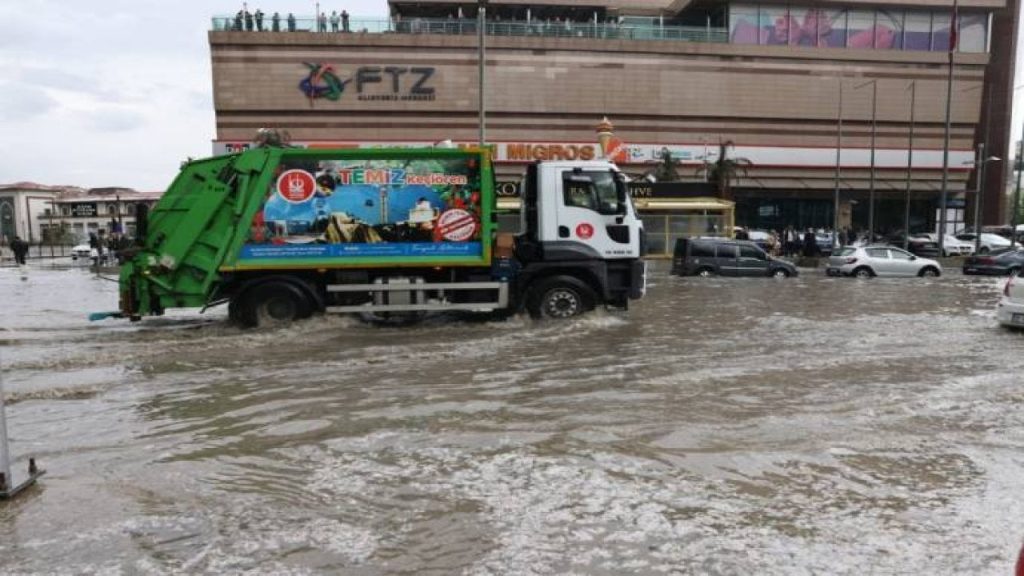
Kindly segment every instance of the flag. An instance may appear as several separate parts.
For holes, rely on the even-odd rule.
[[[954,0],[952,14],[950,29],[949,48],[950,53],[956,52],[958,39],[958,27],[959,23],[958,12],[958,4],[957,0]]]

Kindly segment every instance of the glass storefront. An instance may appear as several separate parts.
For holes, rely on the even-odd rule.
[[[734,4],[729,7],[729,42],[740,44],[810,46],[865,49],[898,50],[947,51],[949,47],[951,16],[950,10],[906,10],[895,8],[861,9],[839,9],[768,4]],[[966,53],[982,53],[987,51],[989,17],[988,13],[972,12],[959,15],[959,29],[958,51]]]

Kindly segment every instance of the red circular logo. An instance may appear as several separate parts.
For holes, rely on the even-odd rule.
[[[302,203],[312,198],[316,190],[316,183],[314,177],[309,172],[298,169],[294,169],[283,172],[279,177],[276,184],[277,192],[283,199],[291,203]]]
[[[472,238],[476,231],[477,227],[477,222],[473,215],[469,212],[462,209],[455,208],[444,211],[439,217],[437,224],[438,230],[440,237],[446,240],[454,242],[459,242],[466,241]]]
[[[592,225],[586,223],[582,223],[577,226],[576,231],[576,235],[582,239],[587,240],[591,238],[594,233],[594,229]]]

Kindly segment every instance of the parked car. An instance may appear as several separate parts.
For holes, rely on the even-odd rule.
[[[940,254],[938,243],[930,239],[913,236],[906,243],[909,252],[919,257],[932,258],[937,258]],[[902,232],[887,235],[882,243],[903,249],[905,237]]]
[[[1011,242],[1007,239],[995,234],[982,232],[978,254],[985,254],[1003,248],[1010,248]],[[955,236],[957,239],[974,244],[977,236],[973,233],[962,233]]]
[[[740,276],[753,277],[773,277],[782,278],[799,275],[797,269],[789,262],[773,258],[751,241],[735,240],[720,238],[681,238],[676,241],[671,272],[676,275],[687,276],[691,275],[702,276],[720,275],[730,277]]]
[[[964,275],[1003,275],[1014,274],[1024,269],[1024,249],[1003,248],[981,255],[974,255],[966,258],[961,269]]]
[[[819,252],[824,256],[828,256],[832,254],[833,250],[833,238],[831,234],[818,232],[819,233],[815,233],[816,243],[818,246]]]
[[[79,258],[86,259],[90,259],[90,253],[91,249],[89,244],[80,244],[72,247],[71,250],[71,254],[72,260],[78,260]]]
[[[917,256],[896,247],[883,245],[873,245],[865,247],[857,247],[849,246],[841,248],[837,253],[830,257],[826,273],[831,276],[852,276],[860,278],[883,277],[936,277],[941,275],[942,271],[941,265],[934,260]]]
[[[943,255],[948,257],[953,256],[964,256],[973,254],[974,250],[974,243],[961,240],[950,234],[946,234],[944,238]],[[911,240],[918,239],[938,244],[938,234],[934,233],[924,233],[912,235]]]
[[[770,233],[762,230],[747,230],[748,240],[752,241],[759,247],[767,253],[770,249],[769,245],[770,243]]]
[[[1024,328],[1024,279],[1015,274],[1008,279],[1004,287],[1003,296],[997,306],[996,312],[999,323],[1004,326],[1019,328]]]

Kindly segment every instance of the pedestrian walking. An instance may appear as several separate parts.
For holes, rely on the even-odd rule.
[[[257,31],[262,32],[263,30],[263,26],[264,14],[261,9],[257,8],[255,15],[255,19],[256,27]]]
[[[272,17],[271,21],[272,25],[272,32],[280,32],[280,15],[276,10]]]
[[[337,33],[339,30],[339,21],[340,21],[338,13],[336,11],[332,11],[332,13],[330,17],[330,21],[331,27],[332,32]]]
[[[287,26],[289,32],[296,32],[296,20],[293,13],[289,13],[287,19]]]
[[[342,31],[347,33],[350,32],[349,15],[344,9],[341,14]]]
[[[838,238],[841,247],[844,247],[848,245],[848,233],[845,227],[839,231]]]
[[[14,254],[16,265],[26,265],[26,256],[29,249],[29,244],[16,235],[10,245],[12,251]]]

